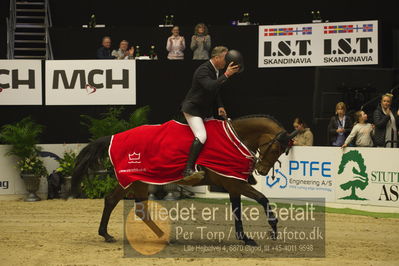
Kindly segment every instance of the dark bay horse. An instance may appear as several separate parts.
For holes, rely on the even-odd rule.
[[[258,154],[255,160],[255,170],[262,175],[266,175],[282,153],[288,150],[290,140],[296,135],[296,131],[290,134],[285,130],[279,122],[270,116],[262,115],[256,115],[242,117],[232,121],[230,124],[243,144],[255,155]],[[222,187],[228,191],[235,220],[236,237],[247,245],[257,245],[255,241],[246,236],[244,232],[241,216],[241,195],[255,200],[262,205],[268,218],[268,222],[272,229],[272,238],[277,237],[277,225],[278,221],[271,209],[268,198],[257,190],[248,182],[238,179],[225,177],[218,174],[209,169],[205,168],[205,178],[199,181],[194,180],[188,181],[177,181],[178,184],[195,186],[208,185],[214,185]],[[119,186],[111,193],[105,197],[105,204],[99,229],[99,235],[103,236],[106,242],[115,242],[114,237],[108,234],[107,227],[111,213],[118,203],[129,191],[133,190],[134,197],[136,202],[143,202],[144,211],[136,209],[136,213],[159,237],[163,235],[162,231],[151,219],[148,215],[144,215],[147,211],[148,189],[148,184],[140,181],[135,181],[129,187],[125,189]],[[108,136],[97,139],[84,148],[78,155],[77,162],[72,179],[72,197],[76,197],[79,193],[80,185],[83,176],[86,175],[89,169],[96,169],[99,163],[99,160],[109,148],[111,136]]]

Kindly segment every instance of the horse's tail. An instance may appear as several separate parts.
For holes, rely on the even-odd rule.
[[[83,178],[88,172],[89,168],[94,170],[99,168],[100,164],[100,160],[104,153],[104,152],[108,150],[111,140],[111,136],[106,136],[98,139],[90,143],[84,148],[81,151],[78,155],[76,161],[76,165],[73,172],[71,184],[71,193],[72,197],[77,197],[80,192],[80,185]]]

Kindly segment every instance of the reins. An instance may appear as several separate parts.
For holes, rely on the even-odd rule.
[[[284,130],[280,132],[270,141],[259,145],[255,152],[245,146],[242,141],[240,137],[237,133],[233,126],[232,121],[229,117],[224,121],[229,124],[229,128],[230,128],[232,132],[239,141],[240,145],[248,150],[252,156],[253,157],[254,165],[255,166],[258,162],[263,160],[263,156],[260,149],[264,146],[267,145],[266,149],[263,154],[266,154],[271,147],[275,142],[279,142],[280,146],[280,150],[282,147],[282,145],[278,138],[283,134],[287,132]],[[256,155],[259,154],[259,156]]]

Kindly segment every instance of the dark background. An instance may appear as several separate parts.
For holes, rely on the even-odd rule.
[[[6,19],[9,15],[9,0],[0,0],[0,59],[2,59],[6,58],[7,36]]]
[[[349,109],[359,108],[359,92],[365,96],[364,101],[390,90],[399,82],[398,66],[399,60],[399,19],[392,1],[297,1],[293,2],[271,1],[247,1],[238,4],[226,1],[203,1],[199,2],[187,1],[147,1],[143,2],[118,0],[103,2],[91,0],[74,0],[66,1],[52,0],[50,4],[53,23],[51,38],[55,59],[93,59],[103,35],[111,35],[115,49],[121,39],[126,39],[133,45],[140,45],[142,53],[148,52],[149,45],[155,45],[159,57],[158,61],[137,61],[137,106],[125,106],[124,117],[138,106],[150,105],[152,110],[150,116],[151,123],[160,123],[175,118],[179,113],[179,105],[190,86],[192,74],[201,61],[192,61],[189,47],[185,52],[186,58],[182,61],[169,61],[165,59],[166,55],[165,47],[167,38],[170,34],[170,29],[158,28],[157,24],[163,24],[165,14],[175,14],[175,24],[181,25],[181,33],[186,39],[186,44],[188,48],[195,23],[201,22],[208,23],[213,46],[224,45],[242,52],[245,59],[245,72],[234,77],[225,85],[222,91],[227,111],[232,118],[248,114],[263,113],[273,115],[288,129],[292,129],[292,120],[296,117],[302,117],[310,126],[315,136],[315,145],[326,145],[326,121],[334,112],[335,102],[343,100],[350,104]],[[320,10],[323,18],[331,21],[379,20],[380,64],[375,66],[343,67],[315,67],[258,69],[257,65],[258,47],[257,26],[233,27],[229,25],[230,21],[241,18],[243,12],[249,12],[251,20],[262,25],[300,23],[311,23],[311,10]],[[89,136],[86,128],[80,125],[80,113],[96,116],[106,111],[109,106],[0,106],[0,125],[16,121],[30,114],[39,122],[47,126],[42,140],[43,143],[86,142]],[[8,0],[0,0],[0,58],[5,58],[6,25],[4,17],[8,15]],[[96,15],[97,24],[106,24],[107,28],[91,29],[82,29],[81,24],[87,24],[92,13]],[[365,108],[370,112],[376,107],[376,101]]]

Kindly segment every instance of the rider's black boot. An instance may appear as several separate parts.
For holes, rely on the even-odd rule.
[[[187,181],[196,180],[200,180],[204,178],[204,171],[200,171],[196,172],[194,168],[195,167],[195,163],[198,157],[198,156],[202,149],[203,145],[198,138],[195,138],[191,146],[188,159],[185,170],[183,172],[184,179],[183,180]]]

